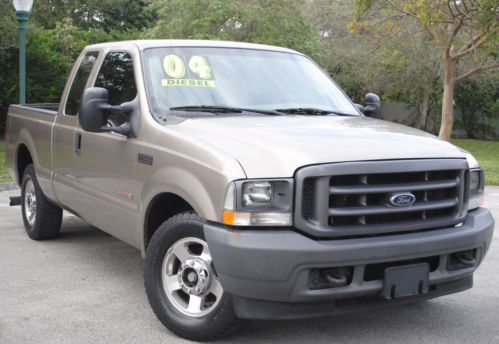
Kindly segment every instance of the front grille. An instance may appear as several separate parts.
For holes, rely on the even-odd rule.
[[[312,166],[301,169],[296,173],[297,203],[295,217],[296,227],[316,236],[349,236],[368,235],[430,229],[457,224],[464,218],[466,211],[466,204],[467,162],[461,159],[440,159],[438,160],[406,160],[344,163]],[[401,193],[410,193],[417,199],[411,206],[398,207],[390,203],[390,197]]]

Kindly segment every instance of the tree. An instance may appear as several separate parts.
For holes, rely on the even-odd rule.
[[[448,141],[451,137],[454,118],[453,113],[454,91],[457,84],[463,80],[482,71],[490,69],[495,70],[499,67],[497,52],[497,44],[499,27],[498,13],[499,9],[495,0],[416,0],[412,1],[390,0],[356,0],[357,17],[352,26],[364,29],[383,30],[384,26],[374,26],[375,22],[370,22],[367,15],[374,13],[383,14],[386,27],[395,36],[412,21],[426,34],[442,62],[443,72],[442,118],[439,136]]]
[[[367,75],[371,67],[370,58],[364,47],[369,43],[369,37],[353,34],[347,29],[347,25],[351,20],[354,8],[352,0],[338,0],[333,2],[329,0],[313,0],[302,3],[302,11],[306,18],[318,35],[319,43],[319,50],[314,54],[317,61],[325,70],[346,92],[355,101],[360,102],[365,93],[369,91],[374,91],[372,82],[374,80]]]
[[[420,33],[414,34],[415,24],[411,23],[397,32],[397,36],[387,30],[386,35],[356,26],[350,25],[356,5],[350,0],[312,0],[304,3],[304,12],[311,23],[320,35],[320,49],[317,55],[319,62],[347,92],[356,101],[361,102],[365,92],[377,92],[384,101],[402,102],[417,108],[419,116],[414,124],[427,131],[431,110],[441,93],[438,83],[440,78],[441,64],[426,36]],[[383,14],[375,13],[370,16],[371,21],[377,21],[379,26],[386,26]]]
[[[76,58],[84,46],[101,42],[139,38],[143,34],[140,30],[153,24],[150,15],[155,13],[149,1],[139,0],[128,1],[124,0],[97,1],[93,0],[79,1],[59,0],[38,0],[34,2],[34,7],[27,31],[27,102],[58,102],[63,89],[70,69]],[[11,3],[7,1],[0,1],[0,63],[0,125],[0,133],[4,128],[5,118],[9,104],[18,102],[18,25],[15,18],[15,12]],[[84,10],[95,15],[82,14]]]
[[[53,29],[61,22],[65,20],[70,19],[75,26],[82,29],[100,29],[107,32],[118,29],[127,31],[139,30],[147,28],[154,23],[156,16],[156,12],[150,1],[142,0],[83,0],[79,1],[61,0],[38,0],[34,2],[32,14],[35,22],[46,29]]]
[[[283,46],[295,49],[307,54],[314,54],[318,49],[318,35],[306,21],[300,9],[301,2],[297,0],[276,0],[272,1],[258,0],[213,0],[209,1],[199,0],[184,1],[180,0],[157,0],[156,4],[159,15],[158,23],[149,33],[149,37],[154,38],[209,39],[231,40]]]

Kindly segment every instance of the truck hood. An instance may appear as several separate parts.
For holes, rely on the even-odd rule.
[[[466,158],[460,149],[425,132],[394,123],[365,117],[318,116],[288,115],[286,116],[250,116],[216,117],[189,119],[171,128],[192,136],[224,151],[239,161],[248,178],[268,178],[291,177],[299,167],[314,164],[354,161],[398,159],[439,158]]]

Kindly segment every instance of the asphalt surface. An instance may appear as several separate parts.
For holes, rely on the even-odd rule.
[[[0,343],[181,343],[188,342],[170,333],[156,318],[149,306],[143,288],[143,262],[139,251],[90,226],[73,216],[65,216],[61,237],[54,241],[38,242],[32,241],[25,235],[19,207],[8,207],[8,195],[18,195],[18,191],[0,191]],[[497,231],[487,257],[475,275],[474,289],[419,304],[361,314],[301,321],[251,322],[238,334],[222,342],[297,343],[499,343],[499,231]],[[499,187],[487,188],[486,205],[493,210],[495,218],[499,223]]]

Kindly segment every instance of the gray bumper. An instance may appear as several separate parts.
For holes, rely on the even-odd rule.
[[[260,314],[246,314],[246,309],[256,305],[247,305],[253,301],[259,303],[266,301],[273,303],[315,304],[338,300],[344,301],[366,297],[374,297],[379,294],[383,287],[383,280],[364,280],[364,270],[367,264],[391,262],[434,256],[440,256],[439,267],[430,273],[430,285],[433,291],[423,298],[429,298],[471,288],[472,274],[490,246],[493,234],[494,220],[488,210],[480,208],[469,213],[465,222],[462,226],[415,233],[374,237],[336,240],[314,240],[291,230],[235,230],[213,225],[205,225],[204,230],[217,273],[225,290],[234,295],[244,317],[266,318]],[[354,268],[352,282],[346,287],[314,290],[309,288],[309,274],[311,269],[336,267],[349,266]],[[446,267],[447,255],[453,253],[477,248],[478,262],[474,267],[450,271]]]

